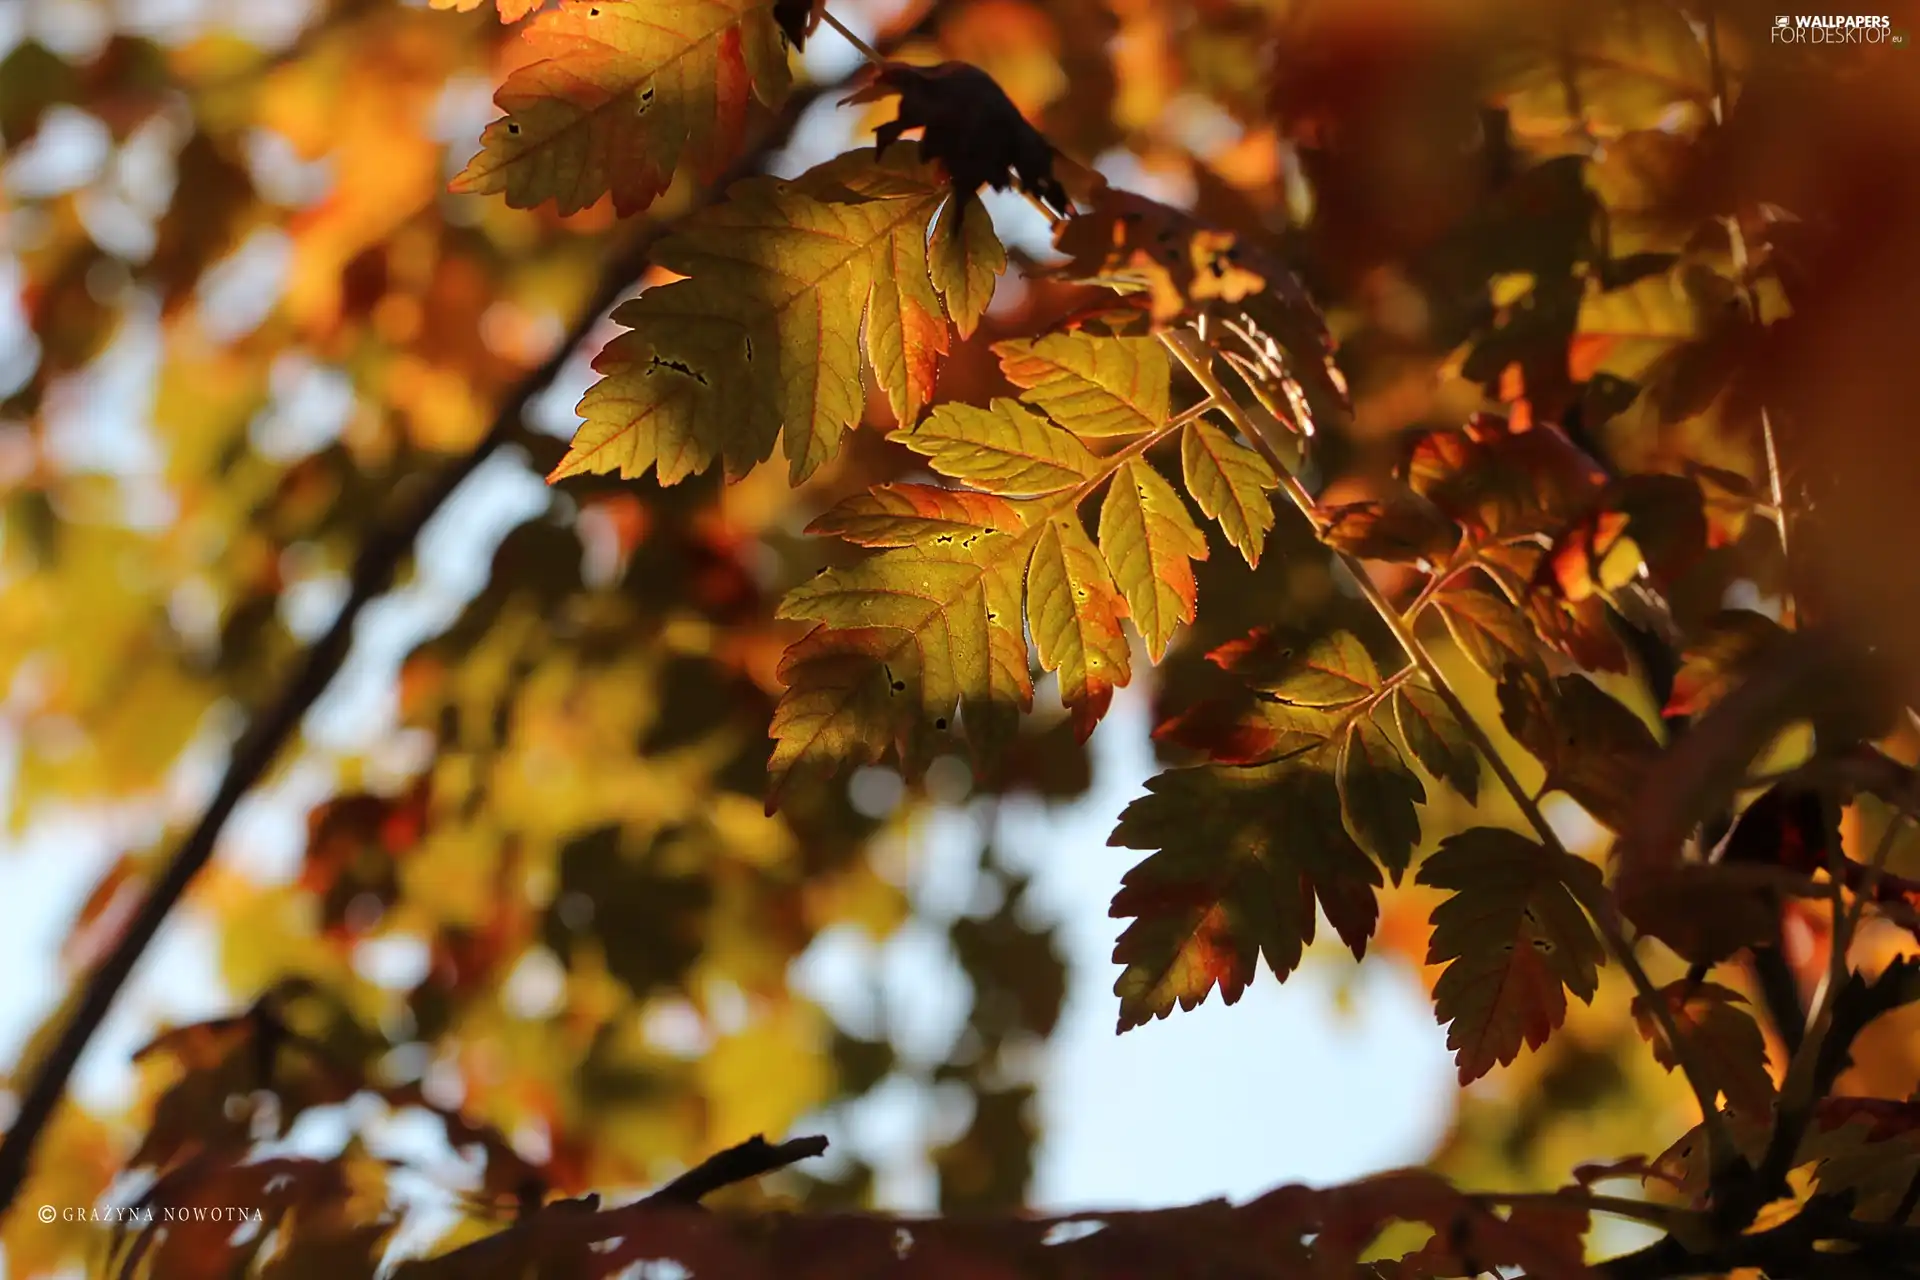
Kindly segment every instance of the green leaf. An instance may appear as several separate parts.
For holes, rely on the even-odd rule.
[[[961,403],[942,403],[915,426],[894,431],[890,438],[927,457],[932,468],[940,473],[994,493],[1026,495],[1046,494],[1075,487],[1100,472],[1100,463],[1077,438],[1012,399],[995,398],[987,408]]]
[[[1361,844],[1381,862],[1397,885],[1411,860],[1420,832],[1415,805],[1426,802],[1425,788],[1406,765],[1392,739],[1371,717],[1355,716],[1343,737],[1338,766],[1338,784],[1347,826]]]
[[[1231,701],[1206,699],[1157,727],[1153,737],[1205,753],[1213,762],[1224,764],[1260,764],[1328,747],[1345,723],[1345,715],[1271,700],[1243,698]]]
[[[1383,881],[1379,870],[1349,837],[1341,823],[1339,797],[1332,777],[1322,770],[1287,762],[1253,769],[1213,767],[1171,770],[1149,780],[1148,795],[1131,803],[1123,813],[1109,845],[1157,851],[1126,874],[1109,912],[1115,918],[1133,918],[1115,945],[1114,961],[1126,967],[1115,984],[1121,1032],[1179,1008],[1192,1009],[1217,986],[1226,1004],[1235,1003],[1253,978],[1260,955],[1283,981],[1300,963],[1304,946],[1314,939],[1316,901],[1354,956],[1362,957],[1379,914],[1375,892]]]
[[[1308,707],[1340,707],[1374,695],[1382,684],[1379,672],[1365,645],[1350,631],[1337,631],[1317,638],[1303,648],[1286,641],[1273,632],[1258,628],[1247,636],[1220,646],[1209,654],[1210,660],[1255,688],[1271,693],[1282,701]]]
[[[898,547],[945,540],[963,540],[984,531],[1018,533],[1025,527],[1016,504],[1004,498],[974,491],[915,484],[884,484],[846,499],[807,525],[807,534],[836,536],[865,547]]]
[[[941,295],[961,338],[970,338],[991,301],[997,278],[1005,272],[1007,257],[988,214],[977,196],[970,195],[963,201],[955,197],[943,204],[936,218],[928,252],[932,282]],[[956,219],[961,229],[956,233]]]
[[[993,346],[1007,378],[1025,392],[1020,399],[1046,412],[1057,423],[1081,437],[1131,435],[1157,429],[1166,423],[1169,404],[1168,355],[1159,340],[1147,337],[1118,337],[1072,332],[1050,334],[1035,340],[1006,340]]]
[[[1042,668],[1058,672],[1062,699],[1072,713],[1077,735],[1083,742],[1108,709],[1114,687],[1126,684],[1130,677],[1130,651],[1120,624],[1127,608],[1102,557],[1072,510],[1048,518],[1034,545],[1028,577],[1030,626]]]
[[[1463,726],[1436,692],[1421,684],[1407,682],[1395,689],[1390,701],[1393,717],[1404,742],[1429,775],[1449,785],[1471,804],[1477,800],[1481,761],[1480,754]]]
[[[1589,863],[1557,854],[1513,831],[1482,827],[1448,837],[1418,871],[1417,883],[1454,892],[1432,912],[1433,932],[1426,963],[1447,965],[1434,989],[1438,1018],[1449,1025],[1448,1046],[1455,1051],[1460,1082],[1465,1084],[1516,1058],[1523,1041],[1537,1050],[1564,1021],[1567,991],[1590,1004],[1605,955],[1568,883],[1577,879],[1585,891],[1601,891],[1601,872]]]
[[[930,396],[938,363],[949,344],[945,314],[930,277],[927,227],[950,193],[944,177],[903,144],[877,160],[865,150],[829,162],[788,183],[760,177],[735,184],[725,201],[654,246],[657,263],[688,278],[650,288],[614,313],[628,329],[602,350],[593,367],[602,375],[577,406],[584,421],[551,480],[591,472],[637,477],[652,469],[669,485],[721,462],[735,479],[769,457],[781,432],[794,484],[838,453],[842,439],[864,416],[863,354],[898,421],[914,422]]]
[[[1098,545],[1120,586],[1152,661],[1160,661],[1178,624],[1194,620],[1198,592],[1191,562],[1208,558],[1206,541],[1172,486],[1145,459],[1131,458],[1115,474],[1101,508]]]
[[[1279,482],[1261,456],[1208,422],[1199,419],[1186,424],[1182,431],[1182,457],[1187,489],[1206,516],[1217,521],[1229,541],[1240,550],[1250,567],[1257,565],[1274,517],[1267,491],[1276,488]]]
[[[1499,698],[1503,723],[1521,745],[1538,758],[1547,771],[1546,789],[1565,791],[1597,820],[1616,831],[1623,830],[1634,811],[1648,763],[1659,754],[1658,743],[1644,721],[1582,676],[1565,676],[1551,682],[1534,673],[1513,668],[1500,683]]]

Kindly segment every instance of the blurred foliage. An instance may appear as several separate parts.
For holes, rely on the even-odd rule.
[[[353,583],[355,556],[465,457],[506,445],[428,530],[414,572],[360,617],[348,671],[362,719],[313,713],[269,780],[281,809],[322,785],[293,849],[235,827],[191,893],[235,1014],[158,1034],[122,1107],[59,1105],[1,1237],[11,1276],[106,1264],[156,1275],[369,1275],[408,1216],[455,1274],[507,1273],[526,1241],[561,1275],[673,1256],[743,1275],[917,1264],[967,1275],[1210,1265],[1220,1275],[1352,1273],[1380,1230],[1377,1277],[1517,1267],[1551,1278],[1625,1246],[1570,1199],[1484,1203],[1423,1172],[1123,1220],[1054,1250],[1049,1224],[967,1216],[1021,1206],[1032,1182],[1041,1069],[1067,990],[1053,925],[1029,905],[1026,852],[983,847],[972,902],[954,918],[922,918],[905,854],[944,810],[1088,790],[1088,736],[1116,686],[1151,672],[1165,772],[1112,837],[1147,854],[1114,899],[1122,1029],[1336,953],[1422,969],[1458,1057],[1462,1090],[1431,1170],[1462,1187],[1518,1195],[1619,1178],[1673,1236],[1634,1276],[1732,1269],[1797,1215],[1861,1249],[1865,1275],[1913,1265],[1845,1216],[1896,1229],[1914,1215],[1920,847],[1913,839],[1920,465],[1903,377],[1920,316],[1920,103],[1901,14],[1875,43],[1783,39],[1758,6],[1650,0],[931,0],[874,17],[885,76],[816,85],[790,42],[829,42],[814,4],[337,0],[140,12],[77,0],[27,0],[0,61],[0,257],[14,321],[0,353],[0,614],[13,833],[71,810],[162,815],[102,869],[60,959],[72,991],[6,1075],[17,1094],[211,791],[206,768],[283,689]],[[932,1097],[944,1121],[919,1139],[951,1221],[901,1236],[870,1217],[875,1172],[856,1159],[779,1173],[724,1198],[813,1209],[744,1244],[693,1218],[604,1254],[565,1234],[590,1190],[618,1196],[901,1085]],[[885,941],[932,923],[965,984],[966,1013],[942,1054],[906,1053],[888,1025],[842,1026],[791,979],[822,937]],[[848,94],[900,104],[845,112],[859,148],[792,183],[718,187],[782,162],[802,106]],[[257,1231],[36,1219],[18,1206],[128,1203],[256,1207]],[[1753,1179],[1708,1163],[1682,1061],[1705,1063]],[[566,342],[600,358],[579,418],[521,392]],[[965,184],[1073,201],[1051,255]],[[953,599],[909,617],[897,602],[932,573],[963,577],[983,638],[955,638]],[[1652,984],[1637,993],[1587,921],[1618,900]],[[584,312],[637,249],[651,258],[611,325]],[[1516,830],[1547,791],[1572,861]],[[322,1158],[283,1140],[315,1112],[344,1137]],[[924,124],[924,151],[864,146]],[[1435,658],[1414,672],[1403,629]]]

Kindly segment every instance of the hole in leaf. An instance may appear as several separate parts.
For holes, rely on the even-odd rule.
[[[935,729],[943,731],[947,728],[947,717],[940,717],[935,720]]]
[[[517,136],[520,132],[520,126],[514,122],[508,122],[507,129],[510,135]]]

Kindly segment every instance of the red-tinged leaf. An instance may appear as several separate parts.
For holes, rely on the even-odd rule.
[[[1770,1115],[1775,1093],[1763,1035],[1754,1019],[1737,1006],[1745,1002],[1739,994],[1714,983],[1690,983],[1683,979],[1658,990],[1653,996],[1665,1006],[1687,1048],[1691,1060],[1705,1075],[1708,1083],[1725,1096],[1726,1104],[1748,1117],[1764,1118]],[[1651,1043],[1655,1059],[1671,1073],[1680,1062],[1674,1046],[1668,1043],[1655,1017],[1652,1004],[1644,997],[1636,997],[1632,1007],[1641,1035]]]
[[[1343,716],[1323,710],[1263,699],[1243,699],[1236,702],[1208,700],[1194,706],[1159,726],[1154,733],[1155,740],[1171,742],[1206,754],[1214,763],[1236,765],[1261,764],[1329,746],[1339,731]]]
[[[1039,339],[1002,341],[994,346],[1006,378],[1025,392],[1020,399],[1044,412],[1063,427],[1084,438],[1139,434],[1160,428],[1167,420],[1169,404],[1169,355],[1159,340],[1142,337],[1114,337],[1078,331],[1049,334]]]
[[[1421,831],[1415,805],[1427,802],[1425,788],[1406,765],[1390,735],[1371,717],[1355,715],[1342,738],[1337,778],[1346,824],[1362,847],[1379,859],[1397,886],[1410,862]]]
[[[1477,828],[1448,838],[1418,871],[1417,883],[1453,891],[1432,913],[1434,930],[1426,963],[1447,965],[1435,987],[1436,1013],[1449,1026],[1448,1045],[1454,1052],[1463,1085],[1516,1058],[1523,1042],[1537,1050],[1565,1020],[1567,991],[1590,1003],[1605,955],[1568,883],[1577,877],[1584,893],[1601,891],[1601,873],[1590,864],[1556,854],[1512,831]]]
[[[952,61],[928,67],[888,61],[873,68],[871,82],[842,100],[843,105],[899,95],[897,118],[875,129],[876,145],[884,151],[910,129],[921,128],[920,155],[945,164],[957,195],[969,196],[985,184],[1003,192],[1014,186],[1063,215],[1070,208],[1067,196],[1053,172],[1054,147],[1023,115],[991,76],[974,65]]]
[[[1121,1031],[1200,1003],[1216,986],[1227,1004],[1235,1003],[1253,978],[1260,955],[1282,980],[1296,968],[1315,931],[1315,900],[1356,957],[1363,955],[1378,914],[1375,892],[1382,882],[1380,872],[1344,832],[1335,782],[1326,772],[1289,762],[1252,769],[1204,768],[1171,770],[1149,781],[1148,795],[1127,806],[1109,844],[1157,851],[1127,874],[1109,912],[1115,918],[1134,917],[1115,946],[1114,962],[1127,966],[1115,985]]]
[[[1639,877],[1617,891],[1622,912],[1640,934],[1657,939],[1690,963],[1716,965],[1751,947],[1778,943],[1781,934],[1780,897],[1773,887],[1738,876],[1735,867],[1706,863],[1684,863],[1664,869],[1658,878]]]
[[[1278,486],[1278,479],[1260,455],[1204,420],[1187,423],[1182,432],[1182,457],[1187,489],[1206,516],[1219,522],[1224,535],[1240,551],[1250,567],[1257,566],[1269,530],[1273,527],[1274,516],[1268,492]]]
[[[1110,705],[1112,690],[1130,680],[1130,650],[1120,623],[1128,609],[1099,551],[1072,510],[1050,518],[1035,541],[1027,579],[1029,624],[1042,668],[1058,673],[1062,699],[1072,714],[1078,736],[1084,742]]]
[[[1480,753],[1462,724],[1436,692],[1422,684],[1407,681],[1395,689],[1390,701],[1394,720],[1406,745],[1429,775],[1449,785],[1472,805],[1477,799],[1481,762]]]
[[[1453,551],[1460,538],[1460,527],[1424,497],[1407,489],[1385,499],[1374,499],[1321,509],[1321,539],[1334,549],[1360,558],[1400,563],[1439,563]]]
[[[1601,1183],[1614,1180],[1632,1178],[1644,1184],[1650,1179],[1655,1179],[1677,1188],[1678,1182],[1669,1171],[1660,1169],[1644,1155],[1636,1155],[1610,1161],[1585,1163],[1575,1166],[1572,1172],[1577,1183],[1583,1188],[1590,1188]]]
[[[1635,807],[1646,769],[1659,753],[1658,743],[1644,721],[1582,676],[1565,676],[1551,682],[1523,669],[1509,669],[1498,690],[1503,722],[1519,743],[1538,758],[1547,771],[1546,789],[1564,791],[1599,821],[1616,831],[1622,830]]]
[[[1076,437],[1016,401],[998,397],[986,408],[960,403],[941,404],[914,426],[897,430],[889,437],[928,458],[929,464],[939,473],[995,493],[1014,495],[1041,495],[1079,486],[1100,472],[1100,463]]]
[[[509,77],[494,100],[508,114],[485,128],[481,150],[452,182],[452,191],[471,194],[504,193],[509,206],[529,209],[551,198],[562,216],[582,210],[610,192],[622,217],[644,210],[667,188],[684,156],[704,181],[714,180],[738,152],[750,97],[777,107],[791,88],[786,49],[769,0],[564,0],[558,8],[540,14],[522,33],[535,57]]]
[[[1706,711],[1755,668],[1765,664],[1780,648],[1787,633],[1776,622],[1762,614],[1744,610],[1727,610],[1717,614],[1706,623],[1704,636],[1686,646],[1664,715],[1673,716],[1694,716]]]
[[[1210,651],[1209,659],[1250,686],[1271,693],[1282,701],[1309,707],[1337,707],[1353,703],[1377,693],[1381,675],[1365,645],[1352,632],[1340,631],[1322,635],[1303,647],[1263,627]]]
[[[1483,590],[1455,586],[1439,593],[1433,601],[1457,647],[1468,660],[1488,675],[1498,680],[1508,665],[1515,664],[1544,671],[1535,636],[1517,609],[1504,599]]]
[[[1206,542],[1177,492],[1148,462],[1138,457],[1126,461],[1113,477],[1102,506],[1099,525],[1099,548],[1125,596],[1128,609],[1154,663],[1162,659],[1178,624],[1193,622],[1198,597],[1192,561],[1209,558]]]
[[[1522,432],[1513,431],[1505,418],[1478,413],[1462,431],[1434,431],[1418,439],[1407,465],[1406,477],[1411,487],[1450,517],[1483,536],[1507,538],[1529,533],[1550,532],[1589,509],[1605,486],[1606,473],[1554,426],[1542,423]]]
[[[899,547],[944,540],[962,540],[988,530],[1016,534],[1025,527],[1015,503],[994,495],[965,490],[915,484],[886,484],[846,499],[808,524],[805,532],[818,536],[837,536],[858,545],[870,547]]]
[[[88,972],[115,945],[146,895],[148,880],[148,868],[145,859],[123,853],[98,883],[80,910],[61,945],[60,957],[62,965],[74,972]]]

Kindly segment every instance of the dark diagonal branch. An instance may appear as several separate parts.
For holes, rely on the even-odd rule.
[[[829,1145],[823,1135],[798,1138],[776,1145],[768,1143],[763,1136],[757,1135],[747,1141],[717,1153],[641,1201],[653,1205],[696,1204],[706,1196],[727,1186],[754,1179],[802,1160],[823,1155]]]
[[[221,832],[241,798],[261,780],[343,665],[364,607],[387,591],[425,524],[487,459],[516,436],[529,404],[552,383],[589,331],[643,271],[651,244],[673,227],[672,221],[646,224],[608,262],[568,333],[546,360],[522,379],[502,405],[487,433],[468,453],[446,466],[413,501],[363,545],[352,569],[348,598],[330,628],[304,653],[294,673],[270,703],[255,714],[234,747],[224,776],[212,801],[158,878],[115,946],[88,977],[78,1006],[20,1097],[16,1116],[0,1144],[0,1220],[9,1212],[28,1175],[33,1149],[55,1110],[79,1058],[155,935],[213,853]],[[775,128],[708,190],[722,193],[731,182],[760,171],[768,157],[786,142],[799,115],[822,91],[818,89],[793,93]]]

